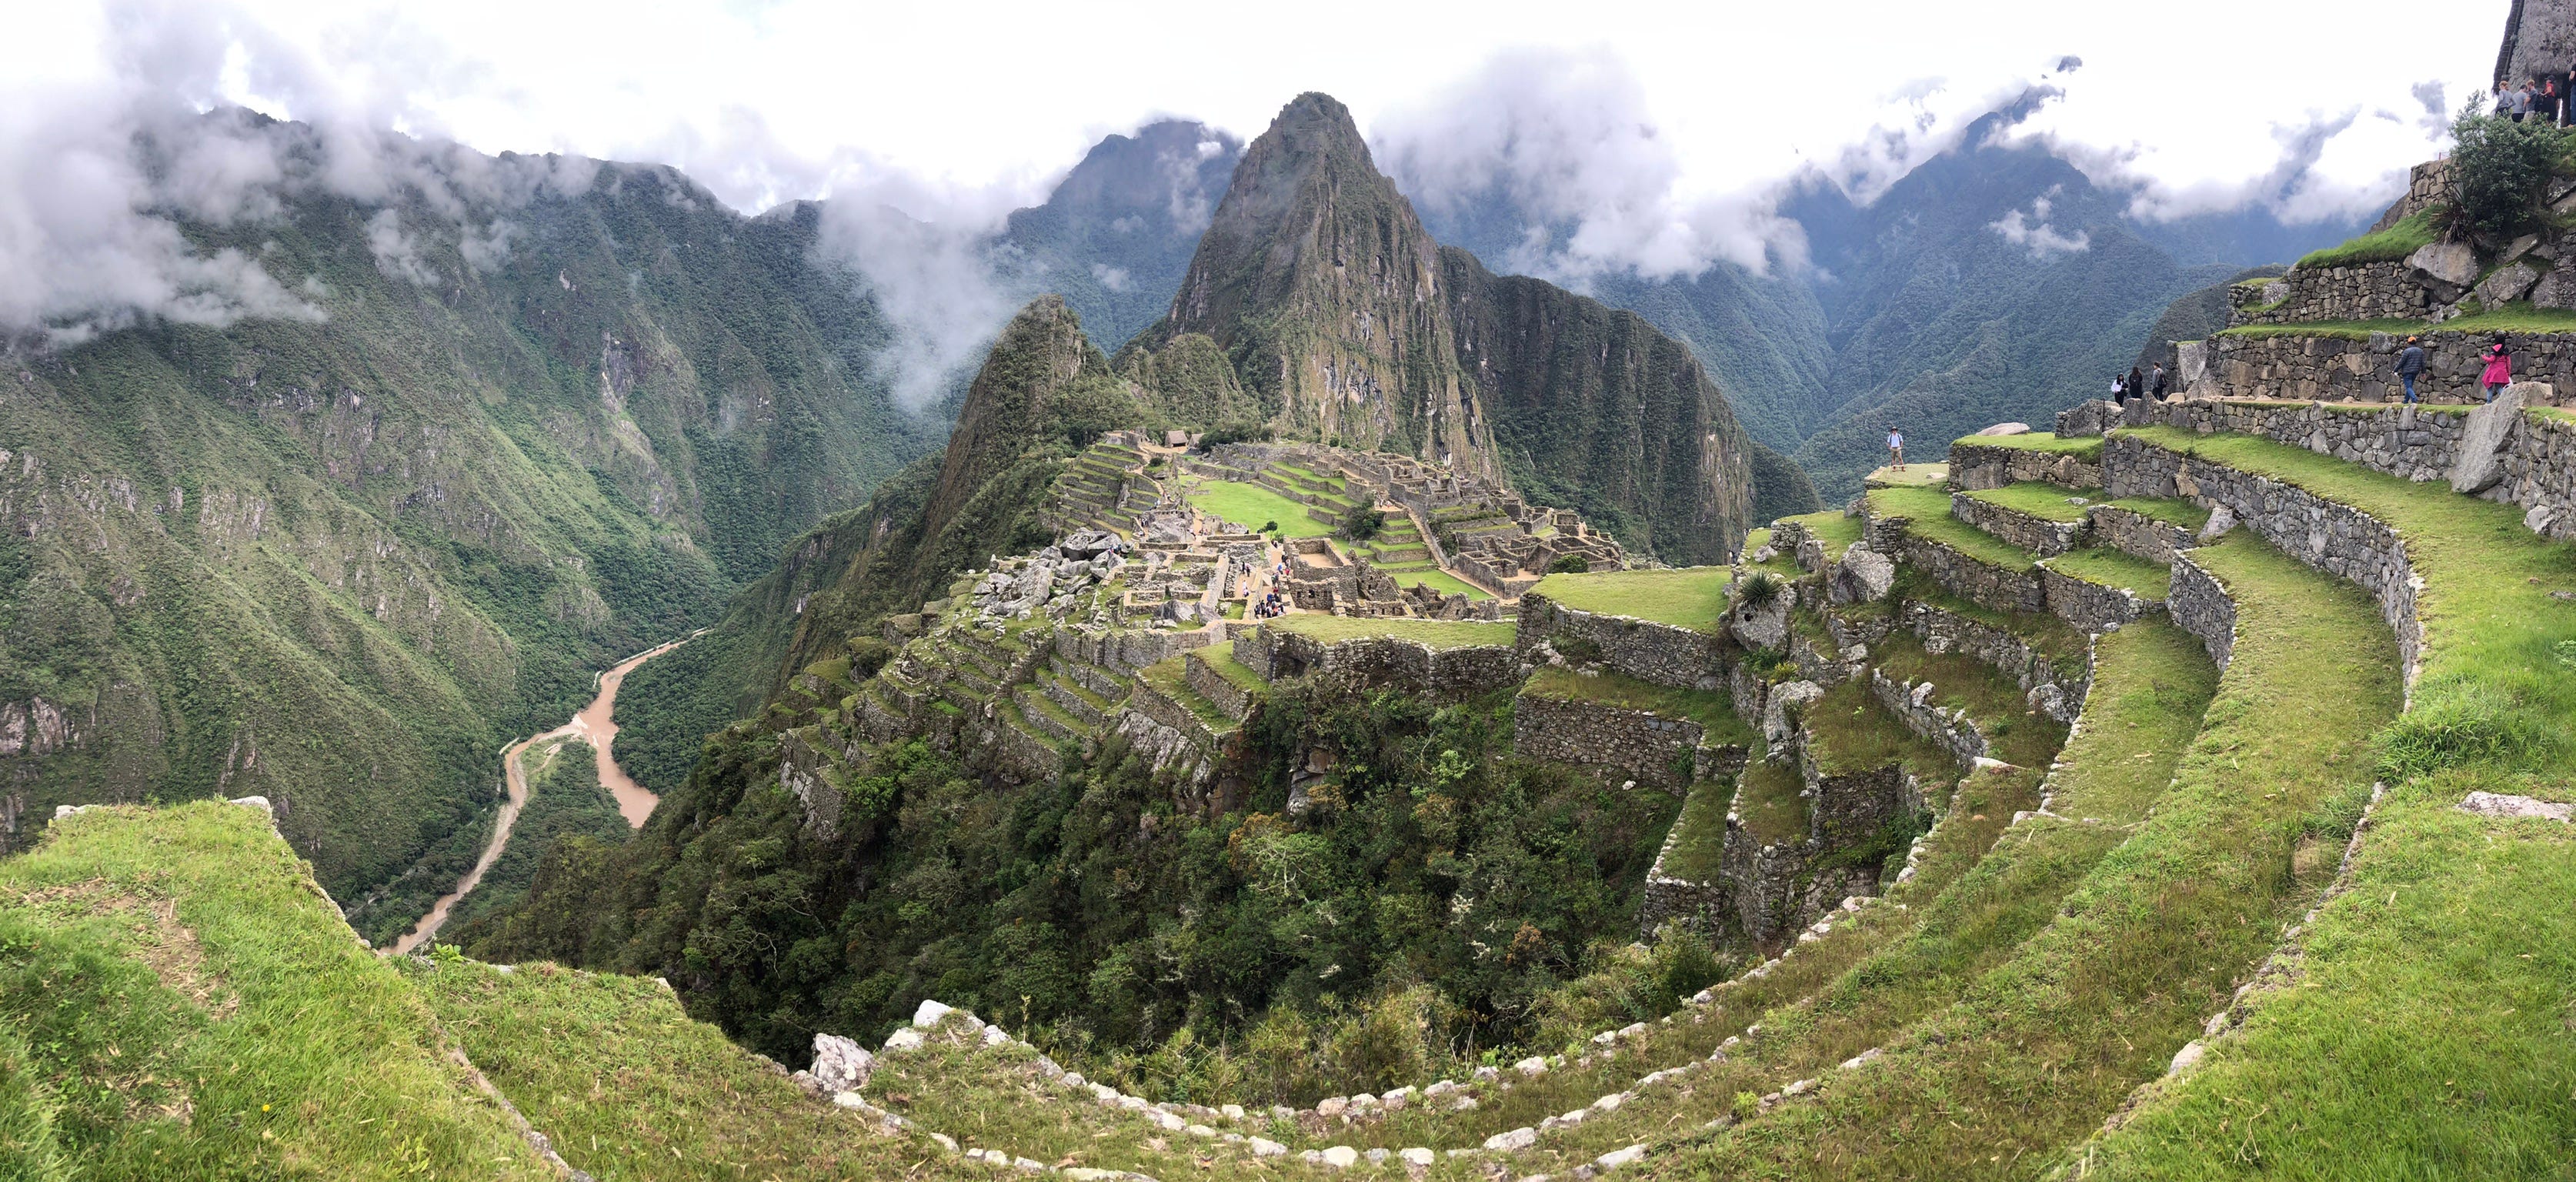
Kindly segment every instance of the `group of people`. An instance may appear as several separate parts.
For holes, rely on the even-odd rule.
[[[2148,397],[2161,402],[2167,394],[2169,383],[2168,373],[2160,362],[2152,365],[2151,373],[2143,373],[2135,366],[2124,375],[2114,375],[2111,385],[2113,402],[2124,405],[2133,398]]]
[[[2496,334],[2481,355],[2482,368],[2480,378],[2487,403],[2492,403],[2499,392],[2513,382],[2512,355],[2504,335]],[[2417,381],[2426,368],[2426,355],[2419,337],[2409,336],[2396,356],[2395,371],[2403,386],[2403,403],[2418,403]]]
[[[1253,603],[1251,609],[1252,618],[1257,620],[1274,618],[1284,613],[1287,605],[1279,590],[1289,571],[1289,560],[1283,557],[1273,565],[1271,572],[1271,585],[1265,594]]]
[[[2496,85],[2494,114],[2511,118],[2518,122],[2537,120],[2561,127],[2567,126],[2570,113],[2568,101],[2571,79],[2568,75],[2549,75],[2526,80],[2511,87],[2501,81]]]

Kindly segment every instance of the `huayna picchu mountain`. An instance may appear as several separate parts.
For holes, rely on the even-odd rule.
[[[1720,560],[1753,517],[1756,500],[1785,513],[1813,506],[1812,492],[1791,465],[1758,457],[1722,394],[1688,350],[1634,316],[1531,278],[1497,279],[1467,252],[1435,243],[1395,184],[1378,171],[1346,107],[1312,92],[1294,99],[1246,151],[1164,321],[1144,331],[1119,354],[1123,370],[1205,337],[1229,358],[1250,409],[1283,434],[1356,448],[1392,450],[1505,481],[1536,499],[1575,507],[1634,546],[1675,564]],[[1756,490],[1757,469],[1773,487]]]

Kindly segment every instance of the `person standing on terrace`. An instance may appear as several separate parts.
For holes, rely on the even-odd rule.
[[[2418,401],[2416,382],[2425,367],[2425,355],[2417,337],[2409,336],[2396,358],[2395,371],[2402,383],[2404,391],[2403,403],[2412,404]]]
[[[1888,435],[1887,444],[1890,452],[1892,470],[1902,472],[1905,466],[1903,455],[1903,437],[1897,429],[1891,429]]]
[[[2482,378],[2487,403],[2492,403],[2500,390],[2512,382],[2511,356],[2504,337],[2499,333],[2483,355],[2485,366]]]

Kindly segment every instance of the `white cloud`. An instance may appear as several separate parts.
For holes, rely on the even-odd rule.
[[[1113,292],[1125,292],[1131,290],[1134,285],[1130,273],[1125,269],[1094,262],[1090,268],[1092,276],[1104,288]]]
[[[2044,221],[2045,209],[2039,209],[2034,217],[2019,210],[2012,210],[1988,227],[2008,242],[2026,248],[2034,259],[2044,260],[2054,254],[2081,252],[2090,249],[2089,232],[2080,230],[2071,235],[2064,234]]]
[[[418,242],[401,229],[399,210],[387,208],[370,217],[365,224],[367,242],[377,270],[388,278],[428,287],[437,286],[440,277],[420,258]]]

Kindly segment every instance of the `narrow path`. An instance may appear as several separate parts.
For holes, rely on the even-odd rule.
[[[600,782],[611,792],[630,827],[641,828],[658,802],[658,797],[623,772],[615,762],[610,749],[618,729],[613,719],[614,700],[626,674],[645,662],[675,648],[702,633],[694,633],[631,657],[599,675],[597,696],[564,725],[513,744],[502,755],[507,793],[487,844],[469,871],[459,880],[456,889],[440,897],[415,927],[398,938],[389,953],[403,955],[432,937],[442,927],[456,903],[475,888],[501,854],[531,793],[520,757],[532,745],[564,737],[579,737],[592,746]]]

